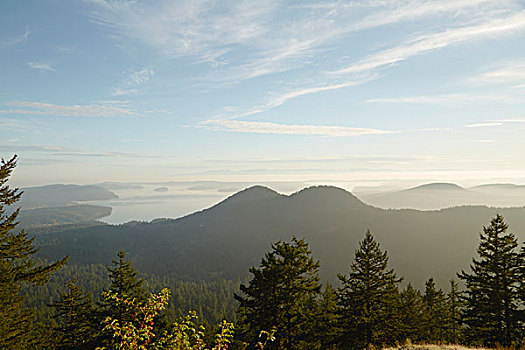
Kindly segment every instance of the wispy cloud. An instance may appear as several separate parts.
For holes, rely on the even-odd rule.
[[[455,13],[459,18],[464,16],[470,20],[484,18],[494,13],[503,13],[512,12],[502,4],[509,6],[509,2],[482,0],[467,0],[427,1],[413,0],[411,1],[392,1],[388,2],[376,1],[348,2],[338,2],[314,6],[314,11],[302,13],[294,9],[294,21],[283,26],[272,24],[275,29],[267,34],[273,37],[277,36],[281,39],[268,45],[272,40],[263,36],[258,42],[264,42],[268,47],[263,50],[255,51],[254,58],[245,63],[235,66],[231,66],[226,70],[213,74],[207,78],[227,80],[233,83],[269,74],[282,72],[308,65],[312,60],[308,59],[346,35],[365,30],[408,21],[414,21],[430,16],[434,17],[448,13]],[[313,8],[307,4],[304,8]],[[280,8],[285,13],[287,9]]]
[[[325,83],[302,83],[302,87],[281,93],[272,93],[266,103],[256,105],[247,111],[234,114],[232,118],[243,117],[260,113],[281,105],[291,99],[308,94],[360,85],[379,78],[378,70],[405,60],[413,56],[429,53],[433,51],[470,40],[477,40],[498,37],[516,31],[525,29],[525,11],[520,11],[509,15],[507,11],[495,11],[505,14],[497,19],[491,17],[492,12],[482,13],[477,20],[478,24],[451,29],[432,34],[424,35],[411,39],[396,47],[384,50],[378,53],[365,58],[351,65],[325,75],[319,75],[314,79]],[[488,0],[473,1],[403,2],[405,6],[399,6],[400,2],[393,1],[394,7],[367,17],[357,24],[345,25],[334,30],[319,42],[323,42],[332,35],[336,36],[345,32],[357,31],[387,24],[416,19],[433,14],[444,12],[462,11],[476,5],[489,4]],[[448,94],[450,95],[409,97],[396,99],[369,99],[368,103],[414,103],[437,104],[455,104],[493,102],[508,102],[513,103],[518,101],[506,96],[488,95]],[[309,50],[321,44],[304,41],[297,41],[285,48],[282,54],[278,52],[268,59],[261,58],[262,62],[254,61],[247,65],[242,65],[221,73],[236,81],[262,75],[281,70],[272,70],[279,65],[273,64],[282,57],[287,57],[287,52],[295,52],[295,48],[302,45]],[[351,81],[343,80],[349,75],[355,78]],[[498,2],[491,2],[492,6]]]
[[[48,115],[75,117],[110,117],[119,116],[134,115],[137,113],[130,109],[124,104],[100,104],[78,105],[58,105],[49,103],[30,101],[14,101],[4,104],[10,108],[8,109],[0,109],[0,114]]]
[[[148,68],[144,68],[128,74],[125,78],[114,90],[112,94],[114,96],[118,96],[133,95],[139,93],[141,89],[145,87],[153,77],[155,73],[153,69]]]
[[[211,0],[181,0],[177,1],[161,0],[152,7],[150,2],[125,2],[114,0],[84,0],[90,7],[90,14],[93,21],[107,27],[116,40],[138,42],[152,48],[154,52],[166,58],[170,58],[189,55],[198,57],[197,62],[209,62],[215,72],[206,75],[207,80],[227,81],[231,83],[310,65],[312,55],[324,50],[342,36],[368,29],[452,13],[464,20],[478,19],[494,13],[508,13],[516,8],[511,1],[473,0],[412,0],[337,2],[318,4],[295,4],[273,0],[216,2]]]
[[[375,79],[378,75],[372,75],[361,79],[357,79],[341,83],[332,84],[328,85],[320,86],[309,87],[291,91],[275,97],[268,102],[264,107],[271,108],[279,106],[283,104],[289,100],[302,96],[326,91],[336,90],[353,86],[360,85]]]
[[[235,109],[232,111],[226,111],[229,119],[245,117],[265,112],[282,105],[288,101],[299,97],[316,93],[341,89],[350,87],[360,85],[373,80],[378,76],[375,73],[368,76],[358,77],[354,79],[348,80],[345,82],[335,82],[330,84],[308,87],[304,87],[280,93],[274,93],[269,96],[267,102],[253,107],[244,112],[240,112]]]
[[[510,61],[507,61],[495,63],[492,67],[487,69],[483,72],[475,76],[468,78],[466,82],[473,85],[482,85],[505,84],[517,84],[513,87],[520,88],[525,87],[525,64],[525,60],[514,60]]]
[[[425,96],[425,95],[408,97],[382,98],[369,99],[364,102],[369,103],[389,103],[422,104],[437,104],[435,105],[444,104],[444,105],[451,104],[484,103],[515,103],[520,101],[504,95],[478,95],[462,93],[456,94],[434,95]]]
[[[116,152],[112,151],[106,152],[100,152],[92,151],[69,147],[54,145],[34,145],[12,144],[0,144],[0,151],[5,152],[12,152],[45,153],[54,156],[59,156],[66,157],[64,156],[85,157],[106,157],[129,158],[164,158],[162,156],[128,152]]]
[[[23,33],[17,35],[7,39],[1,40],[0,41],[0,48],[6,47],[18,44],[26,41],[29,37],[31,33],[30,27],[26,27]]]
[[[514,123],[525,123],[525,118],[505,118],[507,119],[502,119],[492,120],[491,122]]]
[[[391,131],[366,128],[359,128],[340,126],[297,125],[290,125],[267,122],[259,122],[232,120],[207,120],[200,123],[200,127],[216,130],[246,133],[269,134],[294,135],[310,135],[317,136],[340,137],[367,135],[373,135],[390,134],[397,131]]]
[[[470,128],[491,127],[497,126],[501,126],[504,124],[500,122],[489,122],[487,123],[479,123],[469,124],[465,125],[465,127]]]
[[[423,18],[432,17],[442,14],[453,13],[457,16],[466,15],[480,15],[492,12],[491,8],[501,13],[503,1],[479,0],[457,0],[435,1],[401,1],[395,0],[390,2],[372,1],[368,2],[370,6],[375,6],[390,7],[385,10],[379,11],[365,17],[361,20],[349,25],[349,30],[356,31],[378,27],[397,23],[418,20]],[[352,6],[347,6],[349,3],[339,3],[331,10],[337,12],[341,9],[348,8],[348,10],[355,11],[355,6],[354,4],[350,3]],[[506,2],[507,6],[510,3]]]
[[[27,64],[31,69],[36,70],[42,72],[55,72],[56,70],[55,68],[51,66],[51,64],[43,62],[28,62]]]
[[[183,55],[192,55],[237,44],[242,44],[250,41],[266,32],[266,15],[270,14],[276,7],[276,2],[269,0],[263,0],[255,3],[250,1],[229,2],[219,5],[210,0],[196,1],[192,0],[170,1],[165,0],[157,2],[155,7],[151,3],[91,0],[86,2],[93,5],[91,15],[94,21],[107,27],[120,37],[139,41],[156,49],[161,54],[171,58]]]
[[[444,131],[448,131],[453,130],[450,128],[420,128],[422,129],[418,129],[415,131],[430,132]]]
[[[490,37],[496,37],[520,30],[525,29],[525,11],[523,10],[515,14],[500,18],[491,20],[485,23],[464,27],[456,28],[433,34],[419,36],[396,47],[384,50],[370,56],[338,70],[331,72],[336,75],[366,72],[395,64],[406,60],[412,57],[447,47],[451,45],[456,44],[470,40],[477,40]]]
[[[347,165],[350,162],[379,162],[383,161],[388,162],[427,162],[433,160],[434,157],[430,156],[410,155],[391,155],[373,154],[371,155],[341,156],[309,157],[280,157],[258,158],[220,158],[206,159],[205,163],[212,163],[237,165],[258,164],[274,163],[275,164],[296,164],[309,163],[313,164],[326,163],[339,163]]]
[[[29,123],[20,120],[14,119],[4,118],[0,118],[0,129],[5,130],[11,130],[17,132],[26,132],[35,130],[38,127],[34,125],[34,123],[29,124]]]
[[[54,46],[54,49],[59,52],[63,54],[71,54],[75,51],[75,47],[71,46],[61,45],[58,45]]]

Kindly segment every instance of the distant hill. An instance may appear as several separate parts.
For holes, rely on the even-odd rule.
[[[489,192],[504,193],[507,195],[523,195],[525,192],[525,185],[519,185],[508,183],[501,183],[499,184],[487,184],[471,187],[471,190],[483,192]]]
[[[18,218],[20,221],[20,227],[25,228],[49,226],[62,225],[68,225],[84,223],[88,223],[110,215],[112,211],[111,207],[98,206],[92,205],[71,205],[73,206],[40,208],[21,211]]]
[[[421,289],[425,280],[431,276],[435,277],[440,286],[445,287],[460,269],[467,268],[477,248],[480,231],[496,213],[501,212],[521,241],[525,238],[525,208],[498,209],[479,206],[461,207],[435,211],[399,210],[383,210],[366,204],[350,193],[339,188],[324,186],[308,188],[288,196],[280,194],[266,187],[257,186],[241,191],[212,207],[176,220],[167,219],[150,222],[136,222],[115,226],[108,225],[56,232],[38,236],[41,258],[54,259],[70,254],[72,264],[107,264],[120,249],[125,249],[139,271],[161,275],[168,275],[185,280],[198,280],[235,279],[247,276],[249,267],[257,265],[272,243],[280,239],[289,240],[292,235],[306,238],[316,258],[320,259],[323,279],[335,281],[337,273],[346,273],[358,244],[368,228],[388,251],[392,264],[401,275]]]
[[[23,194],[21,201],[19,203],[23,209],[31,209],[47,207],[57,207],[71,205],[78,202],[89,201],[96,201],[118,199],[117,195],[103,187],[94,185],[86,185],[82,186],[78,185],[73,185],[55,184],[45,186],[22,188]]]
[[[405,209],[434,210],[465,205],[481,205],[505,207],[521,206],[525,206],[525,186],[521,186],[512,184],[489,184],[467,188],[451,183],[430,183],[415,187],[397,191],[393,191],[382,193],[377,193],[364,192],[360,194],[361,198],[368,204],[382,208],[389,209]]]
[[[466,192],[468,191],[464,188],[456,184],[450,183],[428,183],[430,184],[426,184],[411,188],[402,191],[405,192],[412,192],[412,193],[416,192],[439,191],[445,191]]]

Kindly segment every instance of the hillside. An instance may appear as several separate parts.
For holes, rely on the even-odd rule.
[[[57,225],[67,225],[85,223],[91,222],[110,215],[112,210],[111,207],[88,205],[70,205],[72,206],[40,208],[36,209],[22,210],[19,215],[20,227],[24,228],[52,226]]]
[[[436,211],[396,210],[384,210],[367,205],[350,193],[338,188],[325,186],[308,188],[288,196],[280,194],[268,188],[257,186],[241,191],[212,207],[176,220],[155,220],[151,222],[133,222],[116,226],[107,225],[52,233],[38,237],[41,257],[52,259],[70,254],[72,264],[105,264],[113,258],[118,250],[125,249],[139,271],[147,273],[165,274],[186,280],[236,279],[247,275],[249,267],[259,264],[261,258],[270,248],[270,244],[280,239],[289,240],[292,235],[306,238],[314,254],[321,262],[321,274],[326,279],[334,281],[337,273],[346,272],[358,243],[368,228],[389,252],[392,264],[400,274],[420,288],[427,277],[434,276],[440,286],[445,287],[460,269],[467,268],[478,244],[478,233],[498,211],[504,215],[512,230],[522,242],[525,237],[525,208],[498,209],[479,206],[473,207],[460,207]]]
[[[24,210],[47,207],[58,207],[72,205],[78,202],[91,201],[109,200],[119,198],[116,194],[103,187],[94,185],[86,185],[82,186],[78,185],[73,185],[56,184],[51,185],[23,188],[23,195],[19,204]]]
[[[463,193],[468,191],[464,188],[456,184],[450,183],[429,183],[404,190],[401,192],[408,192],[415,193],[419,192],[436,191],[441,191],[456,192]]]

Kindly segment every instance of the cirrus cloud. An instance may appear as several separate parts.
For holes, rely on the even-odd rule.
[[[341,126],[330,126],[281,124],[269,122],[239,121],[240,120],[208,120],[200,122],[199,127],[207,128],[212,130],[262,134],[298,135],[320,136],[333,137],[344,137],[366,135],[380,135],[394,133],[398,131],[392,131],[367,128],[361,128]]]
[[[36,70],[42,72],[56,72],[56,70],[55,68],[50,65],[52,64],[41,62],[28,62],[27,64],[31,69]]]
[[[14,101],[4,104],[9,107],[9,109],[0,109],[0,114],[45,115],[50,115],[72,117],[109,117],[129,115],[134,115],[137,113],[130,109],[124,104],[99,104],[77,105],[59,105],[50,103],[31,101]]]

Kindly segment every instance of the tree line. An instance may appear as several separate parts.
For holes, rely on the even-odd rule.
[[[133,262],[133,266],[138,273],[138,277],[144,280],[142,285],[148,293],[157,292],[167,287],[170,291],[171,295],[165,311],[168,320],[176,320],[180,317],[187,315],[189,311],[196,311],[201,321],[211,325],[217,324],[225,318],[232,321],[236,321],[236,313],[238,306],[233,296],[239,289],[239,285],[246,280],[230,280],[220,279],[213,281],[200,280],[196,281],[185,281],[173,276],[162,276],[146,274],[136,267]],[[25,305],[36,310],[38,321],[52,323],[53,310],[47,306],[59,298],[69,282],[76,278],[75,284],[84,291],[92,293],[95,301],[99,300],[102,292],[111,286],[111,281],[108,275],[108,267],[102,264],[76,265],[69,262],[68,265],[56,272],[45,285],[35,288],[31,285],[22,287],[22,293],[26,293]]]
[[[272,349],[361,349],[370,347],[395,346],[410,341],[415,343],[462,344],[477,346],[519,348],[524,346],[525,328],[525,245],[519,252],[517,238],[507,231],[508,227],[501,215],[496,215],[480,235],[478,258],[473,259],[469,270],[456,274],[466,287],[461,291],[458,282],[451,280],[448,293],[436,287],[434,279],[428,279],[422,292],[408,283],[405,288],[400,287],[402,280],[388,265],[388,255],[369,231],[360,243],[348,272],[338,275],[340,285],[337,289],[328,284],[322,286],[319,279],[319,262],[314,261],[305,241],[295,237],[289,242],[280,241],[272,245],[272,251],[266,254],[258,268],[254,267],[250,270],[253,276],[249,283],[241,286],[241,293],[235,296],[239,303],[238,337],[247,341],[254,340],[260,330],[276,327],[276,342],[268,346]]]
[[[33,285],[45,285],[56,271],[67,263],[68,257],[51,264],[39,264],[34,258],[37,248],[26,232],[16,230],[18,210],[8,215],[6,209],[20,198],[19,189],[11,189],[7,182],[17,162],[14,158],[0,163],[0,349],[190,349],[263,348],[279,350],[306,349],[354,349],[402,344],[409,340],[413,342],[468,344],[482,346],[522,347],[525,334],[525,246],[521,247],[500,214],[481,232],[477,258],[473,259],[469,271],[462,271],[456,275],[465,284],[463,291],[453,279],[447,293],[436,286],[431,277],[421,292],[409,283],[401,289],[402,278],[388,265],[388,255],[369,231],[360,243],[348,271],[338,275],[340,286],[320,283],[319,273],[320,263],[314,259],[305,240],[293,237],[290,242],[282,241],[274,243],[259,265],[250,269],[251,279],[242,285],[235,297],[239,304],[236,325],[224,322],[205,328],[193,312],[176,321],[169,320],[166,311],[170,293],[166,288],[157,293],[150,293],[122,250],[107,270],[111,284],[96,297],[82,289],[74,278],[67,283],[67,290],[50,304],[53,323],[42,324],[36,319],[34,310],[25,306],[22,288]]]

